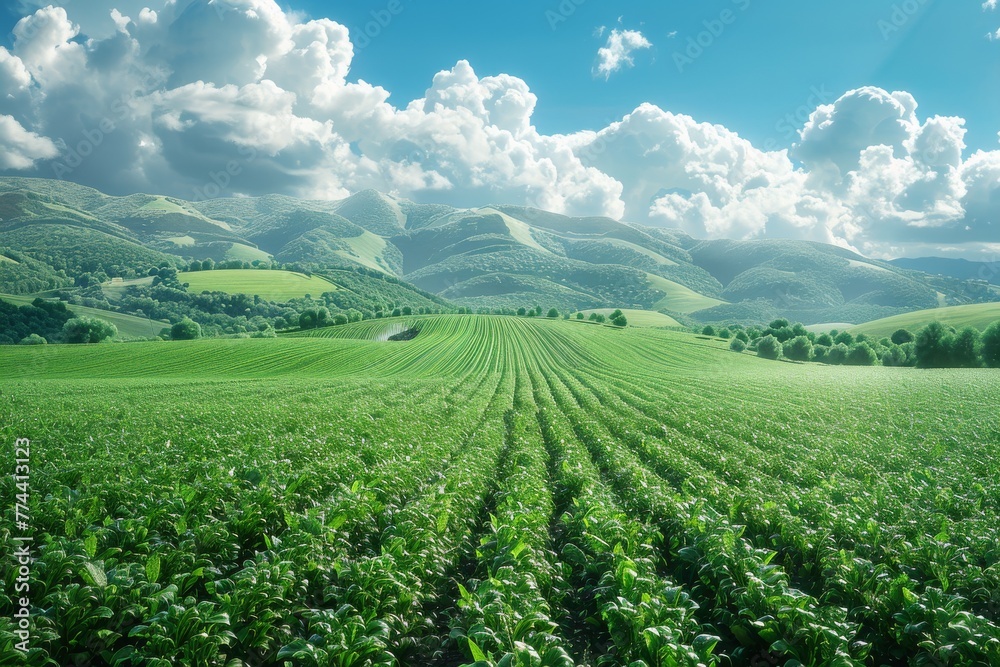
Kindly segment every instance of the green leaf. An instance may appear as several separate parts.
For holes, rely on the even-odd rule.
[[[469,637],[468,642],[469,648],[473,658],[476,662],[486,661],[487,657],[476,643]]]
[[[158,554],[154,553],[146,560],[145,569],[147,580],[151,583],[155,583],[159,579],[161,562]]]
[[[95,533],[90,533],[84,541],[84,549],[88,556],[88,557],[92,558],[96,555],[97,543],[97,537]]]
[[[95,586],[102,588],[107,587],[107,578],[103,568],[91,562],[85,562],[80,573],[81,576],[88,585]]]

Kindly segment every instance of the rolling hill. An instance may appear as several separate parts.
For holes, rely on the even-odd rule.
[[[1000,295],[983,283],[945,275],[930,275],[823,244],[789,241],[703,241],[676,230],[654,228],[600,217],[571,217],[529,208],[499,204],[470,209],[415,203],[368,189],[339,201],[299,200],[285,195],[192,202],[147,193],[115,198],[78,185],[40,179],[0,178],[0,255],[20,263],[0,262],[0,291],[25,294],[69,285],[83,272],[119,275],[122,270],[167,266],[185,267],[193,260],[246,263],[277,263],[299,272],[362,269],[399,279],[457,306],[488,308],[542,305],[568,311],[602,308],[650,310],[699,322],[763,322],[780,315],[810,324],[824,322],[865,322],[914,310],[997,300]]]
[[[906,329],[914,333],[934,320],[956,328],[971,326],[981,331],[994,322],[1000,320],[1000,303],[983,303],[915,311],[866,323],[849,329],[850,333],[863,333],[876,337],[888,336],[899,329]]]
[[[183,281],[189,284],[189,291],[195,292],[210,291],[257,296],[271,301],[282,302],[311,295],[318,296],[323,293],[336,291],[339,287],[324,278],[286,271],[266,270],[234,270],[191,271],[183,275]]]
[[[113,324],[118,328],[118,339],[145,339],[157,336],[162,328],[171,326],[169,322],[145,318],[117,312],[76,305],[68,305],[75,316],[100,318]],[[0,299],[19,306],[31,304],[35,297],[0,294]]]

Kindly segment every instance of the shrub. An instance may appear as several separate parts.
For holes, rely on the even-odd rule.
[[[550,308],[550,309],[547,314],[547,317],[552,318],[558,318],[559,316],[559,311],[555,308]]]
[[[750,339],[748,335],[745,331],[738,331],[735,336],[735,338],[745,343],[748,343]]]
[[[66,343],[79,344],[87,344],[98,343],[115,337],[118,333],[117,327],[111,323],[98,318],[88,317],[79,317],[67,321],[63,328],[63,336]]]
[[[846,360],[846,365],[859,366],[874,366],[877,362],[877,355],[870,345],[866,342],[861,342],[851,347]]]
[[[951,336],[940,322],[934,321],[929,324],[918,333],[915,342],[915,353],[918,366],[922,368],[947,368],[951,363],[950,354]]]
[[[826,363],[833,365],[841,365],[846,363],[850,350],[844,343],[837,343],[829,349],[826,359]]]
[[[47,344],[47,340],[43,337],[35,333],[33,333],[21,339],[19,342],[20,345],[43,345]]]
[[[174,340],[192,340],[200,338],[202,334],[201,325],[187,317],[172,326],[170,332],[170,337]]]
[[[782,350],[782,344],[772,335],[767,335],[759,340],[757,347],[757,353],[759,357],[775,360],[781,356]]]
[[[337,326],[343,325],[349,322],[348,316],[342,313],[339,313],[333,317],[333,324]]]
[[[881,360],[883,366],[890,367],[900,367],[906,365],[906,355],[903,349],[898,345],[889,346],[886,351],[882,353]]]
[[[1000,321],[996,321],[986,328],[981,337],[980,342],[981,354],[983,362],[988,368],[1000,368]]]
[[[748,348],[745,342],[739,338],[733,338],[730,343],[730,350],[739,353],[743,352]]]
[[[706,325],[701,331],[701,335],[714,337],[716,334],[714,327],[710,325]]]
[[[813,352],[813,345],[807,336],[802,335],[788,341],[783,344],[782,349],[783,354],[786,358],[797,361],[809,361]]]
[[[728,340],[732,337],[731,331],[727,328],[722,328],[718,333],[718,337]]]
[[[584,314],[582,312],[578,312],[576,315],[576,319],[579,320],[584,320],[585,318]]]
[[[821,363],[828,363],[828,355],[830,350],[830,346],[819,344],[813,346],[813,361]]]
[[[846,332],[842,332],[835,336],[834,342],[838,344],[843,344],[846,346],[851,346],[854,342],[854,337],[850,333]]]
[[[828,333],[825,333],[818,336],[815,340],[815,344],[824,346],[828,348],[834,346],[834,341],[832,336]]]
[[[616,326],[621,327],[627,327],[627,319],[624,314],[620,314],[616,317],[611,317],[611,323]]]
[[[913,342],[915,337],[912,333],[905,329],[900,328],[890,336],[890,341],[896,345],[902,345],[909,342]]]
[[[964,368],[975,368],[981,366],[980,359],[978,353],[980,334],[978,330],[972,327],[966,327],[952,338],[950,349],[951,365],[955,367]]]

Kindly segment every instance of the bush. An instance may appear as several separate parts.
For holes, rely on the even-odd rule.
[[[978,351],[980,335],[978,331],[972,327],[966,327],[953,337],[950,348],[951,366],[961,368],[976,368],[981,366]]]
[[[28,336],[21,339],[19,342],[20,345],[43,345],[47,344],[47,340],[43,337],[37,334],[33,333]]]
[[[748,335],[745,331],[738,331],[735,336],[735,338],[745,343],[748,343],[750,339]]]
[[[828,348],[834,346],[834,341],[832,336],[828,333],[825,333],[818,336],[815,340],[815,344],[824,346]]]
[[[76,344],[89,344],[98,343],[115,337],[118,333],[117,327],[113,324],[102,319],[89,317],[78,317],[66,322],[63,329],[63,338],[67,343]]]
[[[861,342],[851,347],[846,360],[846,365],[859,366],[874,366],[877,362],[877,356],[874,350],[865,342]]]
[[[891,342],[897,345],[902,345],[906,343],[913,342],[915,337],[912,333],[905,329],[899,329],[893,333],[890,338]]]
[[[796,361],[809,361],[813,352],[813,345],[807,336],[801,335],[783,344],[782,349],[783,355],[787,358]]]
[[[986,328],[981,337],[980,344],[981,354],[983,362],[988,368],[1000,368],[1000,321],[996,321]]]
[[[846,332],[842,332],[835,336],[834,342],[838,344],[842,344],[846,346],[851,346],[854,342],[854,337],[850,333]]]
[[[584,314],[582,312],[578,312],[576,315],[576,319],[579,320],[584,320],[585,318]]]
[[[343,325],[349,322],[348,316],[342,313],[338,313],[333,319],[333,324],[337,326]]]
[[[819,344],[813,346],[813,361],[820,363],[828,363],[828,355],[830,350],[830,346]]]
[[[847,360],[850,350],[844,343],[837,343],[833,346],[832,346],[827,354],[826,363],[833,365],[843,365]]]
[[[730,350],[738,353],[742,353],[748,348],[745,342],[739,338],[733,338],[730,343]]]
[[[716,334],[714,327],[710,325],[706,325],[701,331],[701,335],[714,337]]]
[[[948,368],[951,364],[950,352],[951,342],[951,335],[940,322],[934,321],[929,324],[918,333],[915,342],[915,353],[918,366],[922,368]]]
[[[781,356],[782,350],[782,344],[772,335],[767,335],[759,340],[757,346],[757,353],[759,357],[775,360]]]
[[[627,319],[624,315],[620,315],[617,317],[611,317],[611,323],[616,326],[621,327],[627,327]]]
[[[732,337],[731,331],[727,328],[722,328],[718,333],[718,337],[728,340]]]
[[[202,334],[201,326],[196,322],[188,318],[185,318],[172,326],[170,332],[170,337],[174,340],[194,340],[200,338]]]
[[[902,347],[895,344],[891,346],[882,354],[881,359],[882,365],[888,367],[901,367],[906,365],[906,355]]]
[[[555,308],[550,308],[550,309],[547,314],[547,317],[552,318],[558,318],[559,316],[559,311]]]

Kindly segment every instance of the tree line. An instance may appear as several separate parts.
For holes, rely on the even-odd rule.
[[[701,334],[731,339],[730,349],[736,352],[752,351],[762,358],[805,362],[810,361],[834,365],[915,367],[922,368],[1000,368],[1000,321],[994,322],[982,332],[971,326],[958,330],[936,321],[930,323],[914,333],[902,327],[887,337],[876,339],[863,333],[854,335],[846,331],[834,331],[818,334],[807,331],[801,323],[791,324],[786,319],[777,319],[765,328],[734,325],[718,329],[709,325],[701,330]]]

